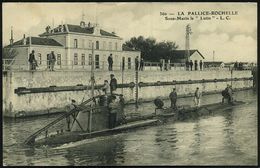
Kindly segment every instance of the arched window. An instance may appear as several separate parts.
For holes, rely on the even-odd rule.
[[[99,41],[96,41],[96,49],[99,49]]]
[[[85,54],[82,54],[81,65],[85,65]]]
[[[61,65],[61,54],[57,54],[57,65]]]
[[[76,52],[74,55],[74,65],[78,65],[78,54]]]
[[[78,48],[78,40],[76,39],[74,39],[74,48]]]

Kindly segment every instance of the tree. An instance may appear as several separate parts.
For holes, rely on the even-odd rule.
[[[7,65],[9,65],[3,68],[8,69],[9,69],[11,64],[15,63],[14,62],[14,59],[17,55],[18,53],[16,49],[8,47],[6,47],[2,49],[2,58],[3,64]]]
[[[128,41],[127,41],[123,44],[123,48],[127,47],[133,49],[142,51],[141,52],[141,57],[145,59],[143,60],[150,61],[154,61],[158,62],[161,59],[169,59],[172,55],[172,51],[176,50],[178,47],[175,42],[167,41],[165,43],[165,41],[157,43],[155,38],[149,37],[150,38],[145,38],[142,36],[138,36],[140,37],[133,37]]]
[[[1,58],[6,59],[12,59],[16,56],[17,56],[18,53],[16,49],[8,47],[7,47],[3,48],[2,52],[3,50],[3,56],[2,54],[3,57]]]

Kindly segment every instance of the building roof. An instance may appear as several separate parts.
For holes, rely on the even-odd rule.
[[[94,33],[94,29],[93,25],[92,27],[85,26],[87,27],[82,27],[79,25],[65,24],[67,25],[62,25],[63,31],[59,31],[59,27],[57,27],[53,29],[53,33],[49,33],[45,32],[39,35],[40,36],[44,36],[51,35],[57,33],[67,33],[71,32],[78,33],[88,34],[92,34]],[[102,29],[100,29],[100,32],[101,36],[104,36],[119,37],[113,33],[110,33]]]
[[[186,50],[174,50],[173,53],[173,58],[178,59],[185,59],[186,57]],[[191,57],[193,53],[198,52],[203,59],[205,59],[203,55],[197,50],[190,50],[190,55]]]
[[[210,66],[208,65],[213,66],[219,66],[223,63],[225,62],[221,61],[213,61],[215,62],[211,61],[205,61],[204,64],[206,66]]]
[[[63,45],[56,41],[56,40],[48,38],[36,37],[31,37],[31,44],[33,45],[37,45],[52,46],[63,46]],[[15,42],[14,42],[12,46],[23,45],[23,39],[20,40]],[[29,45],[29,37],[27,37],[26,40],[26,45]],[[5,47],[9,47],[12,45],[9,45]]]

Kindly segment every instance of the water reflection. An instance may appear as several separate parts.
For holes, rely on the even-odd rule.
[[[107,138],[103,140],[99,140],[97,144],[96,142],[91,143],[87,143],[76,147],[67,149],[67,153],[64,155],[69,161],[72,165],[114,165],[119,162],[120,163],[124,163],[124,147],[125,149],[122,136],[115,136],[113,137]]]

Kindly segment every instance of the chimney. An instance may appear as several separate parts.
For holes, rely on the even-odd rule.
[[[98,24],[95,24],[94,29],[94,35],[100,35],[100,28]]]
[[[26,38],[24,33],[23,38],[23,45],[26,45]]]
[[[13,27],[11,27],[11,32],[10,45],[13,45],[13,40],[14,42],[13,35]]]

